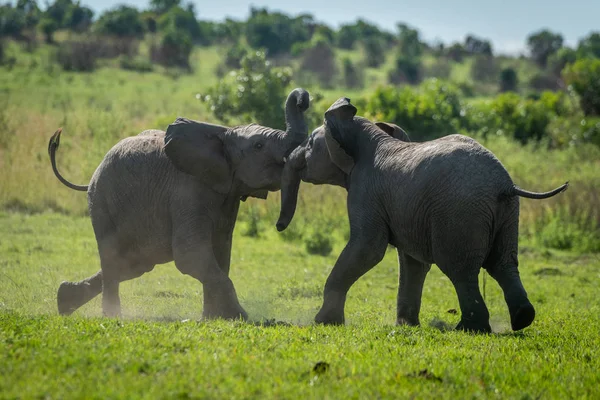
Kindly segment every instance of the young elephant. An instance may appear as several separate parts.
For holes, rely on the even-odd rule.
[[[309,108],[309,93],[302,89],[295,89],[289,95],[285,106],[287,130],[283,131],[254,124],[230,128],[178,118],[166,131],[151,130],[122,140],[107,153],[87,186],[74,185],[64,179],[56,169],[55,153],[59,145],[60,130],[50,139],[49,152],[54,173],[62,183],[75,190],[87,191],[89,208],[100,257],[101,271],[81,282],[63,282],[59,287],[57,299],[59,314],[69,314],[102,292],[103,313],[108,316],[120,315],[119,283],[140,276],[156,266],[173,260],[180,271],[197,279],[203,284],[204,302],[203,317],[208,318],[247,318],[247,314],[239,303],[234,286],[229,276],[232,235],[240,202],[249,196],[266,198],[268,191],[279,190],[285,157],[307,137],[307,125],[303,114]]]
[[[452,282],[458,295],[462,315],[457,329],[490,333],[489,314],[478,286],[478,275],[482,265],[502,288],[509,309],[513,331],[522,329],[533,323],[535,311],[520,280],[518,268],[518,236],[519,196],[535,199],[548,198],[566,190],[568,183],[548,193],[534,193],[517,188],[497,157],[472,139],[461,135],[453,135],[423,143],[414,143],[398,140],[390,136],[394,128],[385,124],[375,124],[363,118],[355,117],[356,109],[347,98],[341,98],[333,104],[325,114],[325,123],[291,154],[284,170],[282,189],[282,207],[277,229],[281,231],[287,227],[294,214],[300,179],[316,184],[327,183],[345,187],[348,191],[347,205],[350,224],[350,238],[326,282],[322,307],[315,319],[319,323],[344,324],[344,307],[347,293],[352,284],[382,259],[388,242],[398,249],[400,276],[397,304],[397,324],[418,325],[423,285],[431,264],[435,263]]]

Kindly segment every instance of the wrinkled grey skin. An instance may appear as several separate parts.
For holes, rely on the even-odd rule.
[[[457,292],[462,314],[458,329],[490,333],[489,314],[478,286],[478,275],[482,265],[502,288],[510,312],[512,328],[517,331],[528,326],[534,321],[535,312],[519,277],[518,264],[518,238],[519,196],[538,199],[550,197],[566,189],[567,184],[547,193],[528,192],[515,186],[506,170],[494,155],[471,138],[460,135],[453,135],[423,143],[413,143],[393,138],[393,127],[381,123],[377,125],[363,118],[355,117],[356,109],[347,98],[342,98],[332,105],[325,115],[325,123],[291,154],[284,170],[282,186],[282,207],[277,229],[281,231],[287,227],[294,214],[300,179],[316,184],[327,183],[345,187],[348,191],[347,206],[350,224],[350,238],[326,282],[322,307],[314,320],[319,323],[343,324],[346,295],[352,284],[383,259],[388,242],[397,248],[400,267],[397,313],[397,324],[418,325],[423,285],[431,264],[435,263],[452,282]]]
[[[59,143],[60,130],[50,139],[49,152],[55,175],[70,188],[87,191],[90,214],[99,250],[101,271],[79,282],[63,282],[59,287],[57,299],[59,314],[69,314],[102,292],[103,313],[107,316],[120,316],[119,282],[139,277],[156,266],[173,260],[180,271],[197,279],[203,284],[204,300],[203,317],[208,318],[248,318],[240,304],[229,275],[232,235],[240,202],[249,196],[266,198],[267,192],[279,190],[285,157],[306,138],[307,130],[304,113],[309,106],[309,95],[304,89],[294,89],[286,101],[286,132],[253,124],[230,128],[178,118],[166,131],[150,130],[122,140],[109,151],[95,172],[88,186],[73,185],[60,176],[56,168],[55,153]]]

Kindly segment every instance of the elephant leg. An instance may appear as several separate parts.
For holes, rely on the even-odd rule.
[[[479,266],[460,270],[454,266],[450,271],[463,271],[460,275],[456,273],[447,273],[455,288],[459,301],[461,312],[461,320],[455,329],[460,330],[487,333],[491,332],[491,327],[489,323],[489,312],[480,291],[478,282]],[[446,268],[441,267],[445,273]]]
[[[387,230],[376,229],[372,232],[367,229],[361,229],[360,238],[353,234],[335,264],[325,284],[323,305],[315,318],[315,322],[326,324],[345,324],[344,311],[346,296],[349,289],[359,278],[371,269],[384,257],[388,241]]]
[[[65,281],[60,284],[57,294],[57,302],[59,315],[69,315],[88,302],[102,292],[102,270],[92,276],[78,282],[69,282]]]
[[[103,314],[108,317],[117,317],[121,316],[121,308],[119,292],[119,287],[121,282],[136,278],[150,271],[154,268],[154,264],[142,258],[142,256],[136,253],[127,253],[119,252],[115,240],[111,240],[99,245],[100,252],[102,284],[102,302]]]
[[[218,264],[222,271],[228,276],[230,269],[231,257],[232,239],[231,234],[227,235],[219,235],[214,242],[213,247],[213,251],[216,258]]]
[[[398,251],[399,264],[400,268],[399,279],[399,286],[397,300],[397,319],[396,323],[399,325],[407,325],[416,326],[420,324],[419,315],[421,304],[422,292],[425,279],[431,267],[430,264],[420,262],[402,252]]]
[[[513,224],[506,225],[501,228],[494,241],[492,249],[484,263],[484,267],[488,272],[498,283],[502,289],[509,310],[511,321],[511,326],[514,332],[525,328],[531,324],[535,318],[535,310],[529,299],[521,280],[518,268],[518,250],[517,239],[518,221]]]
[[[213,318],[236,319],[240,318],[247,319],[247,314],[240,304],[233,284],[227,274],[220,266],[215,255],[210,230],[192,229],[187,224],[174,232],[173,243],[173,253],[176,266],[183,274],[189,275],[203,283],[204,302],[203,317],[209,319]],[[210,226],[210,221],[206,221],[205,226]]]

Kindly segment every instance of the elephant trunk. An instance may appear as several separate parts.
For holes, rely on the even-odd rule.
[[[294,148],[303,142],[308,133],[308,126],[304,113],[309,108],[310,102],[310,98],[309,93],[305,90],[300,88],[296,88],[289,94],[285,104],[286,132],[286,136],[290,138],[294,143],[292,148]]]
[[[287,228],[293,218],[296,208],[299,189],[301,178],[301,170],[305,167],[306,163],[304,145],[295,149],[291,154],[285,165],[282,176],[281,199],[281,206],[279,218],[276,224],[276,228],[280,232]]]

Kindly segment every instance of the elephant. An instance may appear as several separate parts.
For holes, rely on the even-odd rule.
[[[399,140],[395,131],[400,128],[384,123],[375,123],[356,115],[357,110],[347,97],[339,98],[326,112],[323,125],[314,130],[307,140],[292,152],[286,163],[282,179],[280,216],[276,226],[280,232],[288,226],[294,215],[300,180],[316,184],[332,184],[347,188],[347,208],[350,226],[350,237],[326,281],[322,306],[315,318],[316,323],[345,324],[344,309],[348,290],[359,278],[382,260],[388,244],[396,246],[400,266],[396,324],[418,326],[424,280],[434,262],[453,284],[459,301],[462,317],[455,329],[476,332],[491,332],[489,313],[478,287],[478,276],[482,266],[500,285],[509,310],[512,329],[516,331],[529,326],[535,318],[535,309],[529,300],[519,275],[518,258],[519,197],[545,199],[567,190],[568,182],[550,192],[538,193],[524,190],[515,185],[501,162],[488,150],[473,139],[462,135],[452,135],[421,143]]]
[[[309,92],[299,87],[290,92],[285,104],[286,131],[253,124],[228,127],[179,118],[165,130],[147,130],[118,142],[106,155],[94,173],[88,185],[76,185],[67,181],[57,170],[55,156],[59,144],[61,129],[50,140],[48,149],[53,170],[57,178],[69,188],[87,192],[89,211],[99,252],[101,267],[99,272],[79,282],[62,282],[57,292],[58,314],[68,315],[102,292],[102,309],[105,316],[113,317],[121,315],[119,284],[151,271],[155,265],[173,261],[179,271],[200,281],[203,286],[203,318],[247,319],[248,315],[240,304],[233,284],[229,276],[232,236],[240,203],[249,197],[266,198],[269,191],[277,191],[280,187],[285,157],[306,138],[308,131],[305,112],[309,107]]]

